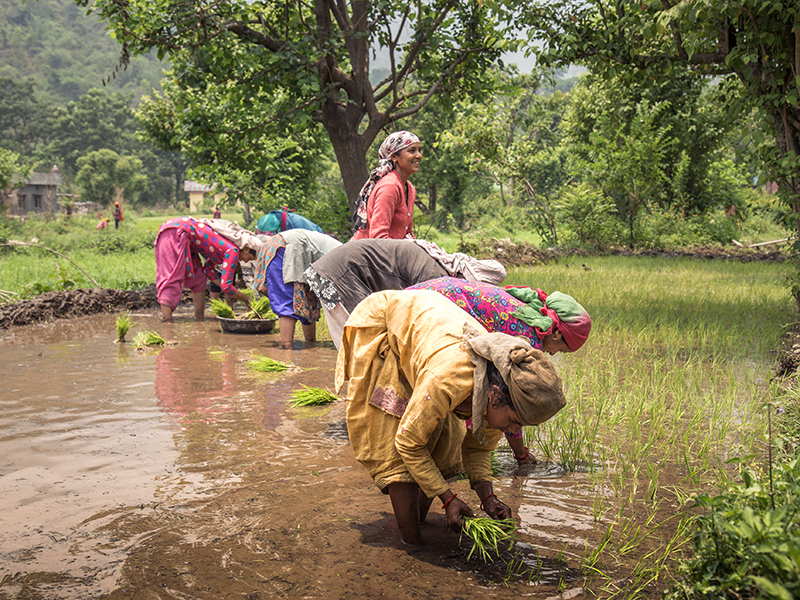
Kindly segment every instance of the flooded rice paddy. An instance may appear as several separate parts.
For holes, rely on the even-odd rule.
[[[517,544],[491,565],[467,556],[471,545],[447,528],[437,500],[423,531],[427,544],[414,552],[402,546],[388,498],[379,493],[352,454],[345,431],[343,400],[326,407],[292,408],[291,394],[303,385],[331,388],[337,352],[329,341],[280,349],[277,334],[252,336],[222,333],[215,319],[196,324],[182,308],[174,325],[162,325],[156,311],[132,315],[136,330],[158,330],[171,345],[142,351],[114,342],[116,315],[108,314],[0,331],[0,360],[4,366],[0,395],[0,599],[443,598],[555,598],[626,596],[630,581],[637,581],[635,596],[657,598],[666,585],[664,572],[650,581],[647,568],[666,569],[684,547],[687,510],[683,490],[702,486],[702,470],[716,467],[687,459],[682,468],[679,446],[660,437],[685,435],[686,428],[668,425],[716,422],[713,405],[696,417],[672,403],[650,403],[624,411],[596,402],[564,415],[556,429],[539,428],[528,440],[540,463],[520,468],[505,448],[495,454],[495,492],[513,509],[520,526]],[[642,379],[666,398],[718,384],[718,380],[676,383],[660,371],[629,373],[622,369],[588,376],[581,362],[562,364],[571,395],[612,397],[623,383]],[[640,451],[601,436],[600,414],[608,430],[641,422],[644,448],[676,448],[660,458],[673,466],[654,474]],[[286,373],[253,373],[246,363],[261,355],[297,366]],[[763,383],[764,365],[732,373],[746,396]],[[465,481],[452,485],[478,512],[478,502]],[[740,398],[720,399],[723,413]],[[709,436],[696,427],[697,445]]]

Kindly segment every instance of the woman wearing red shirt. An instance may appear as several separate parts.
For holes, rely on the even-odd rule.
[[[359,200],[354,219],[354,234],[352,240],[371,238],[398,239],[408,238],[413,239],[413,212],[416,195],[414,186],[408,181],[411,175],[418,171],[421,158],[421,142],[417,136],[407,131],[398,131],[389,135],[381,145],[379,151],[380,165],[371,172],[359,195]]]

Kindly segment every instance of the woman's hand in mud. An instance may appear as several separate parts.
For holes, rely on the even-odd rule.
[[[474,514],[470,507],[458,497],[452,499],[445,508],[448,526],[451,529],[455,531],[460,531],[462,526],[462,517],[474,517]]]
[[[506,504],[499,500],[493,494],[488,498],[487,498],[483,504],[483,509],[488,515],[494,519],[507,519],[512,517],[511,509]]]

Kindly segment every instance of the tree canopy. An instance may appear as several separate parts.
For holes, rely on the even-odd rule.
[[[175,84],[196,90],[192,97],[200,101],[207,88],[215,90],[219,102],[259,105],[266,96],[271,102],[256,130],[263,136],[281,132],[287,125],[305,127],[320,123],[327,133],[337,157],[351,209],[368,172],[366,152],[381,130],[420,110],[435,94],[470,95],[485,89],[484,72],[507,46],[503,36],[521,2],[437,0],[412,3],[397,0],[344,2],[335,0],[300,3],[292,1],[234,1],[214,4],[200,0],[166,0],[155,7],[150,0],[97,0],[92,7],[107,23],[122,47],[122,59],[156,48],[160,57],[178,58],[182,68],[174,72]],[[379,53],[387,55],[389,74],[376,84],[370,83],[370,63]],[[245,121],[206,133],[220,135],[253,135],[253,124]],[[195,112],[182,105],[178,117]],[[89,0],[75,0],[83,7]]]
[[[530,26],[529,37],[535,44],[539,58],[545,65],[585,63],[595,72],[608,75],[627,73],[654,82],[678,69],[687,69],[696,74],[736,79],[737,84],[724,87],[727,93],[719,98],[731,108],[757,112],[760,128],[752,132],[773,179],[779,182],[782,194],[800,216],[800,102],[800,50],[800,6],[795,2],[751,0],[618,0],[612,3],[602,0],[540,0],[528,4],[521,19]]]

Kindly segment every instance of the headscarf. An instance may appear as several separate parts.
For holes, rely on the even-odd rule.
[[[572,297],[557,291],[548,295],[540,289],[533,290],[531,287],[507,286],[503,288],[511,295],[526,303],[511,315],[535,328],[537,332],[543,336],[550,335],[556,329],[561,332],[567,345],[573,352],[579,349],[588,339],[591,329],[591,318],[587,311]]]
[[[280,211],[273,211],[259,218],[255,228],[260,231],[275,233],[281,231],[281,217],[276,214]]]
[[[390,156],[415,143],[420,143],[420,139],[413,133],[406,131],[398,131],[391,134],[384,140],[379,149],[379,166],[372,171],[359,194],[357,207],[353,217],[353,232],[367,228],[367,205],[370,194],[377,181],[393,170],[395,166]]]
[[[546,421],[564,407],[566,402],[561,379],[547,355],[539,350],[533,349],[525,339],[502,333],[483,333],[465,322],[462,345],[475,366],[472,408],[472,431],[479,443],[485,444],[485,414],[489,401],[488,362],[493,362],[508,387],[514,409],[525,425],[536,425]]]
[[[263,240],[250,231],[243,228],[237,223],[222,219],[203,219],[196,219],[197,222],[201,222],[210,227],[218,234],[226,238],[240,250],[244,247],[248,247],[256,253],[263,247]]]

